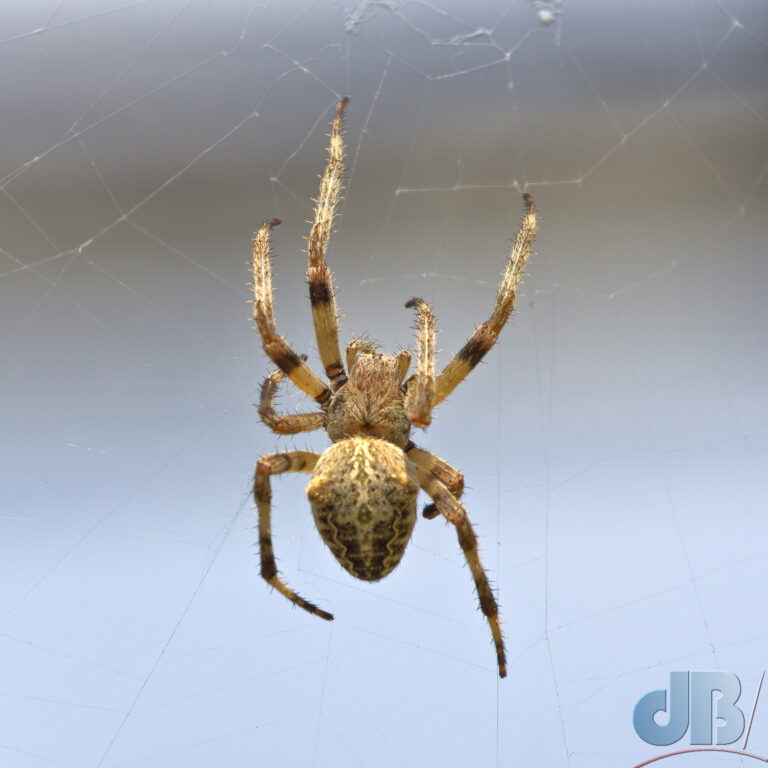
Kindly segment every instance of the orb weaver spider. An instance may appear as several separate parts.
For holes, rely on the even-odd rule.
[[[437,456],[416,446],[410,438],[411,426],[425,428],[431,423],[431,410],[445,400],[493,346],[514,307],[516,290],[522,279],[535,236],[536,213],[531,195],[523,194],[525,210],[489,320],[479,326],[439,375],[435,376],[435,319],[430,305],[417,298],[406,302],[417,314],[417,371],[407,379],[412,355],[403,349],[390,356],[382,354],[376,342],[356,337],[346,346],[345,366],[341,359],[338,319],[331,273],[325,261],[325,252],[343,187],[343,153],[342,120],[347,98],[338,102],[330,136],[329,157],[321,182],[308,243],[308,286],[317,343],[328,384],[319,377],[276,331],[272,301],[270,237],[279,220],[269,220],[254,234],[252,263],[255,319],[264,350],[279,369],[268,376],[261,390],[259,413],[266,426],[281,435],[325,429],[332,443],[323,453],[294,450],[261,456],[256,465],[253,492],[257,507],[262,578],[290,601],[322,619],[333,620],[333,616],[297,594],[281,578],[276,567],[271,532],[271,476],[291,472],[311,473],[307,493],[318,532],[339,563],[354,577],[366,581],[379,581],[399,564],[416,523],[418,490],[424,490],[432,500],[422,512],[427,519],[441,515],[453,525],[476,586],[481,610],[488,620],[495,647],[500,678],[506,676],[506,657],[497,603],[479,556],[477,537],[460,499],[465,482],[461,473]],[[320,406],[317,412],[284,415],[274,412],[275,391],[284,376]]]

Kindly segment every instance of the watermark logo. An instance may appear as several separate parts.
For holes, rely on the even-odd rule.
[[[741,681],[734,673],[721,671],[671,671],[669,689],[656,690],[646,693],[638,701],[633,712],[633,724],[637,735],[647,743],[657,746],[668,746],[680,741],[688,732],[690,747],[663,754],[639,764],[636,768],[675,755],[701,751],[718,751],[756,758],[768,763],[767,759],[747,752],[746,748],[765,674],[761,676],[748,719],[738,704],[742,691]],[[741,748],[727,748],[742,738]]]

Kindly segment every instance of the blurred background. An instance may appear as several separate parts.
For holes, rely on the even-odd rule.
[[[0,10],[0,353],[2,360],[0,563],[0,763],[16,768],[283,764],[293,766],[634,766],[666,751],[642,742],[631,725],[634,705],[645,692],[668,687],[670,670],[722,669],[740,676],[747,717],[766,661],[768,426],[765,286],[768,279],[768,7],[758,0],[583,2],[317,2],[14,0]],[[307,295],[305,242],[335,102],[349,95],[346,123],[347,195],[328,252],[343,317],[342,343],[364,332],[392,350],[413,343],[413,316],[403,303],[416,294],[434,303],[443,365],[489,312],[527,190],[542,215],[529,277],[502,340],[414,440],[465,471],[465,500],[502,606],[510,676],[499,682],[490,636],[452,527],[420,519],[401,567],[379,584],[359,583],[342,571],[316,533],[299,474],[273,480],[275,548],[281,571],[293,588],[337,616],[331,625],[294,608],[260,579],[251,494],[253,463],[264,452],[327,445],[324,433],[280,439],[261,424],[251,403],[270,368],[250,319],[247,261],[253,229],[275,215],[284,221],[273,237],[277,328],[320,371]],[[757,706],[747,750],[768,756],[768,702]],[[677,765],[731,766],[745,761],[733,754],[676,756]],[[278,406],[287,413],[313,406],[284,384]]]

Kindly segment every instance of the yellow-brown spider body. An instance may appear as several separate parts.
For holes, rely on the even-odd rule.
[[[322,539],[345,570],[355,577],[367,581],[378,581],[390,573],[400,562],[415,525],[419,484],[415,469],[402,450],[388,441],[369,437],[352,437],[337,442],[325,451],[318,461],[307,488],[315,522]]]
[[[307,488],[316,526],[324,542],[344,569],[357,578],[368,581],[378,581],[391,572],[400,562],[415,525],[419,484],[415,469],[402,450],[408,445],[411,424],[404,406],[404,394],[401,386],[410,362],[410,355],[403,350],[396,356],[386,356],[378,352],[374,341],[354,340],[347,348],[348,379],[334,395],[328,407],[326,430],[334,444],[324,452],[318,460]]]
[[[430,424],[432,409],[448,397],[495,343],[512,310],[534,238],[536,215],[532,198],[524,194],[526,209],[489,319],[480,325],[439,375],[435,377],[435,319],[429,304],[414,298],[405,305],[417,311],[417,371],[407,378],[412,356],[405,349],[386,357],[371,340],[355,339],[346,347],[346,368],[342,361],[332,275],[325,261],[325,253],[342,187],[343,171],[342,115],[347,99],[339,101],[330,136],[329,156],[315,207],[315,219],[308,240],[308,288],[318,349],[328,384],[319,377],[276,331],[272,299],[270,234],[278,219],[267,221],[253,237],[254,318],[265,351],[278,367],[263,384],[258,412],[267,426],[280,435],[325,429],[333,443],[322,453],[295,450],[265,455],[256,464],[253,494],[257,505],[262,578],[294,604],[328,621],[334,617],[299,595],[282,580],[276,566],[271,533],[271,477],[288,472],[311,473],[307,490],[317,530],[336,559],[354,578],[375,582],[390,573],[399,563],[415,526],[418,490],[424,490],[433,502],[423,509],[426,519],[441,515],[455,527],[459,543],[474,580],[480,606],[490,625],[500,677],[506,676],[505,650],[496,600],[480,560],[478,540],[460,499],[465,482],[460,472],[435,455],[416,446],[409,437],[413,426],[425,428]],[[286,415],[274,412],[276,387],[284,376],[318,405],[319,411]]]

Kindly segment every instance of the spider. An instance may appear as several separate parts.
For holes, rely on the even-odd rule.
[[[418,491],[422,488],[432,500],[422,511],[427,519],[441,515],[454,526],[474,581],[481,609],[490,624],[500,677],[506,676],[506,657],[497,603],[479,556],[477,537],[460,499],[464,485],[463,474],[435,455],[415,445],[410,438],[411,427],[427,428],[433,408],[446,399],[492,347],[514,307],[515,295],[532,248],[536,226],[536,213],[531,195],[524,194],[525,210],[489,320],[478,327],[439,375],[435,377],[435,319],[430,305],[415,297],[404,306],[416,310],[417,370],[407,378],[412,356],[404,348],[390,356],[380,353],[377,342],[355,337],[345,349],[346,368],[340,354],[338,317],[331,274],[325,261],[326,248],[343,187],[343,155],[342,120],[347,98],[339,100],[331,128],[329,154],[314,211],[314,220],[308,240],[308,286],[317,343],[327,385],[276,331],[272,301],[270,232],[281,221],[269,219],[254,235],[252,261],[255,321],[265,352],[279,368],[268,376],[261,389],[259,413],[266,426],[281,435],[325,429],[332,443],[323,453],[294,450],[264,455],[256,463],[253,492],[258,512],[261,576],[274,588],[299,607],[323,619],[332,620],[333,616],[299,595],[283,581],[276,567],[271,532],[271,476],[294,471],[312,474],[306,491],[319,534],[342,567],[358,580],[379,581],[399,564],[416,523]],[[318,404],[319,411],[281,416],[274,409],[274,396],[283,376]]]

